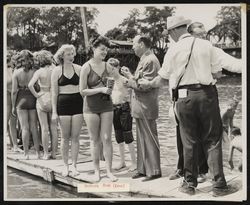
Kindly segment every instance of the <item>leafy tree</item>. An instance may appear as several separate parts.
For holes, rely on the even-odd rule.
[[[47,46],[53,43],[58,46],[62,44],[68,43],[73,44],[78,47],[78,46],[84,49],[84,41],[83,30],[79,7],[74,8],[68,7],[59,7],[45,8],[41,7],[37,8],[33,7],[12,7],[8,9],[7,16],[7,39],[8,47],[15,49],[24,49],[37,50]],[[99,11],[95,8],[88,8],[86,14],[86,18],[89,36],[96,32],[96,24],[94,20],[97,15]]]
[[[213,34],[218,36],[219,41],[228,37],[231,39],[236,43],[236,42],[241,40],[241,11],[239,6],[223,6],[220,11],[219,10],[216,17],[217,21],[217,25],[215,27],[208,31],[208,34]]]

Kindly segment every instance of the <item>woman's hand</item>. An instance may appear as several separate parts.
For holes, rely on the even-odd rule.
[[[58,114],[56,113],[52,113],[52,115],[51,120],[57,123],[59,119]]]
[[[111,88],[103,87],[101,88],[100,89],[101,93],[109,95],[111,95],[112,91],[112,89]]]
[[[16,108],[14,106],[12,109],[12,114],[15,118],[16,116]]]
[[[36,98],[39,98],[45,94],[44,92],[39,92],[38,94],[37,92]]]

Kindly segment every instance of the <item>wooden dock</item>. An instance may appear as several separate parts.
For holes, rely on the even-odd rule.
[[[135,199],[142,198],[153,198],[156,200],[162,200],[163,198],[170,199],[206,200],[229,200],[238,201],[243,198],[242,183],[242,174],[235,171],[231,174],[226,176],[226,179],[231,187],[231,192],[229,195],[222,197],[216,197],[212,196],[212,187],[211,180],[207,180],[206,182],[199,184],[195,195],[190,197],[190,196],[183,194],[178,191],[178,188],[181,182],[181,179],[171,181],[168,179],[169,167],[162,167],[163,177],[149,182],[141,182],[142,178],[136,179],[131,179],[132,173],[128,172],[127,169],[114,173],[119,179],[117,183],[129,183],[129,192],[101,192],[91,193],[98,197],[109,198],[116,198],[120,199],[125,198]],[[80,175],[73,177],[71,171],[68,177],[62,176],[61,171],[63,164],[60,156],[55,160],[36,160],[34,154],[30,156],[30,160],[22,160],[22,154],[18,154],[10,151],[7,152],[7,166],[42,178],[50,183],[56,183],[60,182],[68,185],[72,187],[76,187],[82,183],[93,183],[92,176],[93,178],[93,168],[91,158],[85,155],[80,155],[79,158],[77,167]],[[100,165],[101,169],[101,179],[100,183],[106,183],[110,182],[105,173],[105,162],[101,161]],[[119,163],[117,159],[113,161],[114,166]]]

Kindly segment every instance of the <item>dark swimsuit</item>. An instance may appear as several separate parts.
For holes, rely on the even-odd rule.
[[[57,106],[57,111],[59,116],[66,115],[71,115],[82,114],[83,112],[83,99],[79,92],[78,93],[66,94],[60,94],[58,95]],[[74,68],[74,74],[70,79],[65,76],[64,73],[64,68],[62,65],[62,74],[60,78],[58,80],[58,84],[59,86],[74,85],[79,85],[79,77],[76,73]]]
[[[22,87],[20,86],[19,85],[18,90],[16,102],[16,109],[29,110],[36,109],[36,99],[27,86]]]
[[[93,113],[100,114],[100,113],[113,111],[113,105],[110,96],[106,95],[102,93],[97,93],[97,94],[89,96],[86,96],[86,100],[84,102],[84,112],[87,113]],[[105,87],[108,74],[106,66],[106,62],[105,65],[105,69],[101,76],[98,75],[92,68],[90,64],[89,63],[90,71],[87,80],[87,84],[89,89],[92,89],[98,87]]]

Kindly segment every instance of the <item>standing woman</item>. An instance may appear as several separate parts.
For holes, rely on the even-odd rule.
[[[92,155],[94,166],[95,173],[94,177],[94,181],[100,181],[100,174],[99,159],[101,140],[103,143],[103,148],[107,171],[107,175],[112,181],[116,181],[118,179],[111,173],[112,167],[112,156],[113,152],[112,147],[111,132],[112,134],[113,112],[113,105],[110,96],[112,89],[105,87],[107,78],[112,71],[112,67],[104,61],[107,54],[109,44],[109,40],[103,36],[99,36],[94,40],[92,41],[92,45],[93,57],[83,65],[80,76],[80,92],[82,96],[86,96],[84,103],[84,118],[86,122],[92,145]]]
[[[60,65],[53,69],[51,80],[52,92],[52,120],[59,120],[62,136],[61,144],[61,148],[62,156],[64,164],[64,168],[62,174],[66,177],[69,173],[69,167],[68,163],[69,151],[69,143],[71,139],[71,153],[73,165],[72,170],[73,175],[79,174],[76,168],[78,154],[79,152],[79,137],[83,122],[82,107],[83,109],[83,99],[79,92],[79,76],[81,67],[73,63],[76,53],[75,46],[66,44],[61,46],[54,56],[55,61]]]
[[[33,56],[31,52],[27,50],[22,50],[19,54],[16,60],[19,68],[14,71],[12,79],[12,92],[11,96],[13,108],[12,106],[12,114],[16,117],[16,113],[20,122],[21,129],[22,133],[22,138],[24,150],[24,155],[25,159],[29,159],[28,150],[29,152],[29,140],[30,134],[32,134],[34,145],[36,152],[36,158],[38,159],[40,158],[39,149],[39,144],[37,124],[36,103],[36,98],[32,94],[28,88],[28,84],[33,75],[35,71],[32,66],[33,64]]]
[[[11,100],[12,82],[12,78],[14,66],[13,62],[15,57],[15,54],[9,53],[7,55],[7,122],[7,128],[8,134],[10,138],[10,141],[13,147],[13,151],[16,152],[20,151],[22,150],[18,148],[17,137],[16,120],[17,120],[12,114],[12,104]]]
[[[50,157],[55,160],[58,145],[57,126],[56,122],[51,120],[52,115],[51,92],[51,76],[54,65],[52,64],[53,60],[53,55],[49,51],[43,50],[38,52],[36,57],[39,62],[40,68],[34,74],[28,86],[33,95],[38,99],[36,105],[39,121],[41,126],[42,136],[42,141],[44,154],[43,159],[48,160]],[[51,156],[49,156],[48,148],[49,146],[49,130],[50,132],[52,152]],[[37,92],[34,87],[34,86],[37,81],[40,88],[40,92]]]

